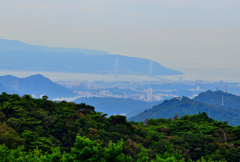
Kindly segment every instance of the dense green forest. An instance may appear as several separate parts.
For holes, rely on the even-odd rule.
[[[157,161],[161,162],[188,161],[239,161],[240,157],[240,126],[234,127],[229,125],[225,122],[217,121],[212,119],[204,112],[189,116],[185,115],[180,118],[176,116],[169,119],[147,119],[143,122],[131,122],[127,121],[125,116],[116,115],[107,118],[107,114],[95,111],[93,107],[83,103],[79,104],[64,101],[60,102],[55,102],[48,100],[47,96],[43,96],[42,99],[35,99],[28,95],[20,96],[15,94],[11,95],[3,92],[0,96],[0,161],[110,161],[136,161],[140,162]]]

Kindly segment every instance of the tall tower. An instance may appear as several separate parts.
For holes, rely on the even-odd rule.
[[[153,91],[151,87],[150,89],[150,83],[152,80],[152,75],[153,67],[153,63],[150,59],[149,63],[148,76],[148,89],[146,90],[147,92],[147,101],[152,101],[153,96],[152,93]]]
[[[222,95],[222,106],[224,106],[224,97]]]
[[[152,79],[152,78],[153,64],[151,60],[149,62],[149,68],[148,73],[149,81],[153,80]]]
[[[115,74],[117,74],[119,69],[117,68],[119,68],[118,65],[118,58],[115,58]]]
[[[225,88],[225,92],[229,91],[228,90],[228,85],[226,83]]]
[[[148,89],[147,90],[147,101],[152,101],[153,95],[152,97],[152,92],[153,92],[152,88]]]

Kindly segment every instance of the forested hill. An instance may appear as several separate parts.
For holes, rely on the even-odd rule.
[[[149,69],[149,60],[135,57],[130,57],[118,55],[112,55],[105,53],[102,51],[95,51],[75,49],[62,49],[46,47],[34,46],[23,43],[18,41],[2,40],[0,38],[0,69],[6,70],[23,71],[61,72],[76,73],[104,74],[115,73],[115,66],[117,61],[118,67],[118,74],[146,75],[148,75]],[[182,73],[178,71],[169,69],[163,66],[158,63],[153,61],[152,63],[153,67],[153,75],[177,75]]]
[[[36,74],[38,75],[34,75],[24,78],[19,78],[14,76],[8,75],[4,76],[0,76],[0,83],[5,87],[0,87],[0,92],[3,93],[1,92],[15,93],[21,95],[26,94],[35,95],[36,99],[40,97],[40,95],[45,95],[49,96],[50,100],[58,97],[72,97],[77,95],[72,91],[64,87],[53,82],[49,79],[40,74]]]
[[[216,120],[223,121],[228,121],[228,123],[235,126],[240,124],[240,110],[237,110],[220,106],[216,105],[211,105],[204,103],[198,102],[190,99],[186,97],[179,97],[170,100],[166,100],[162,103],[147,110],[134,117],[129,119],[131,121],[144,121],[147,117],[148,119],[152,118],[156,119],[161,118],[173,118],[177,113],[178,117],[180,117],[186,114],[189,115],[196,114],[199,112],[206,112],[209,116],[210,117]]]
[[[211,90],[204,92],[199,94],[199,95],[194,98],[195,101],[201,102],[209,104],[218,105],[226,107],[230,107],[231,108],[240,110],[240,96],[238,96],[228,93],[221,91],[209,91]]]
[[[240,127],[234,127],[229,125],[225,122],[216,121],[208,117],[206,113],[199,113],[191,116],[185,115],[180,118],[168,119],[150,119],[142,123],[132,122],[128,122],[125,116],[111,116],[107,118],[107,114],[103,114],[95,111],[94,107],[84,104],[69,103],[64,101],[58,102],[47,100],[47,95],[40,99],[35,99],[28,95],[20,96],[15,94],[11,95],[3,93],[0,96],[0,157],[1,161],[81,161],[126,162],[138,161],[145,162],[157,162],[161,161],[168,162],[182,162],[186,161],[190,162],[198,160],[205,161],[226,161],[237,162],[240,158]]]

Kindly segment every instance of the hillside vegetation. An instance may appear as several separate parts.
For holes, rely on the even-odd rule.
[[[226,92],[220,91],[209,91],[211,90],[204,92],[199,94],[199,95],[194,98],[195,101],[201,102],[209,104],[222,106],[227,107],[231,107],[229,108],[240,110],[240,96],[234,95]]]
[[[205,112],[189,116],[185,115],[180,118],[176,117],[173,119],[150,119],[140,123],[127,121],[125,116],[111,116],[107,118],[107,115],[95,111],[94,107],[84,104],[69,103],[64,101],[60,102],[55,102],[48,100],[46,95],[41,99],[35,99],[28,95],[20,96],[15,94],[11,95],[3,92],[0,96],[0,157],[1,161],[110,161],[137,161],[141,162],[156,161],[201,161],[210,160],[221,161],[238,161],[240,158],[240,127],[233,127],[224,122],[217,121],[209,118]]]
[[[210,117],[216,120],[223,121],[228,121],[229,124],[234,125],[236,126],[240,124],[239,117],[240,119],[240,110],[224,107],[216,105],[212,105],[200,102],[190,99],[186,97],[177,97],[179,98],[174,98],[170,100],[166,100],[162,103],[158,105],[154,106],[150,109],[144,111],[136,116],[129,119],[131,121],[143,121],[147,118],[152,118],[156,119],[163,118],[173,118],[177,113],[178,117],[180,117],[186,115],[191,115],[196,114],[199,112],[206,112],[209,116]]]

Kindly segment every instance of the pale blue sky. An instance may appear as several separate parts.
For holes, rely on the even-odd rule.
[[[5,39],[19,40],[31,44],[61,47],[85,48],[103,50],[110,53],[152,59],[167,67],[182,71],[189,74],[200,75],[206,74],[210,75],[215,74],[222,75],[223,79],[231,75],[239,75],[240,67],[240,0],[20,0],[0,0],[0,38]]]

